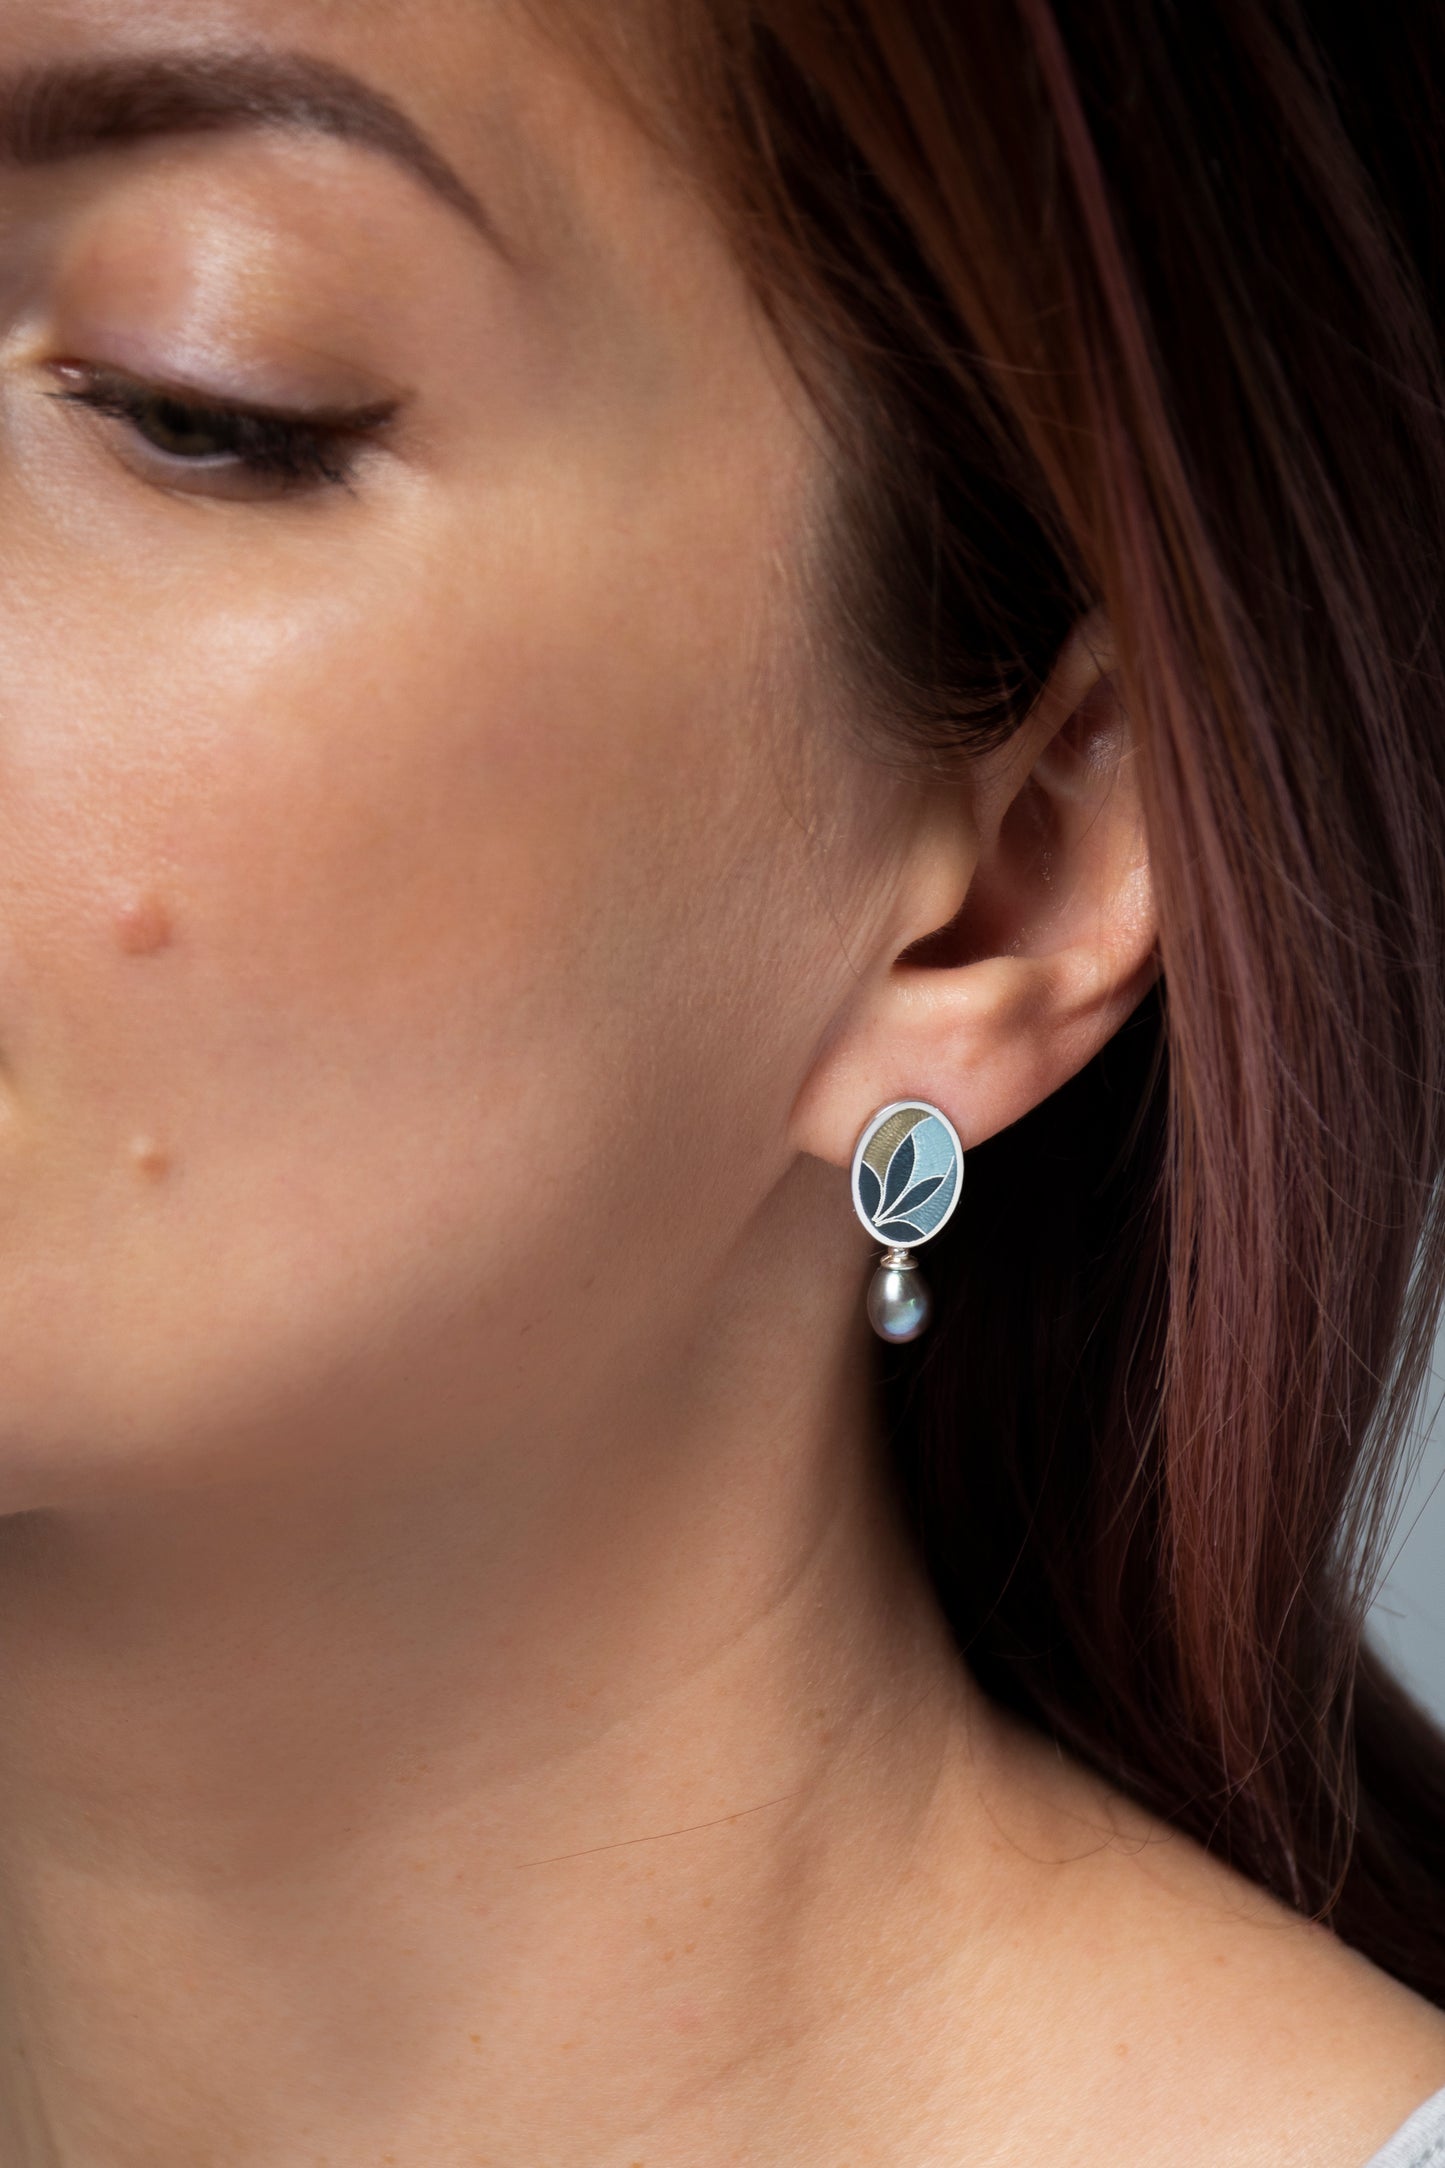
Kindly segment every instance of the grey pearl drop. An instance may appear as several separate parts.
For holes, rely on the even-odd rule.
[[[929,1290],[916,1266],[901,1267],[879,1264],[868,1289],[867,1310],[871,1324],[880,1337],[892,1343],[906,1343],[918,1337],[928,1324],[932,1313],[932,1303]]]

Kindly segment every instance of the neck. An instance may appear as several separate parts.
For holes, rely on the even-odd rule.
[[[982,1739],[980,1707],[939,1626],[877,1468],[867,1350],[854,1329],[801,1314],[786,1345],[679,1359],[670,1383],[639,1386],[615,1421],[499,1459],[500,1447],[427,1483],[400,1449],[387,1473],[266,1477],[0,1521],[0,2026],[7,2163],[171,2167],[213,2157],[274,2168],[321,2159],[442,2161],[469,2135],[503,2158],[599,2160],[642,2131],[673,2130],[782,2078],[771,2059],[835,2017],[843,1981],[859,1996],[876,1968],[880,1897],[916,1868],[945,1777]]]

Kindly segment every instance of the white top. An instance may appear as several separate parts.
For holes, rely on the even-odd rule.
[[[1421,2105],[1380,2151],[1364,2164],[1364,2168],[1445,2168],[1445,2086]]]

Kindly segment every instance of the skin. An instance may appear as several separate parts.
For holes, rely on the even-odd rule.
[[[0,796],[0,1375],[0,2157],[13,2167],[715,2168],[722,2163],[995,2168],[1037,2158],[1356,2167],[1445,2075],[1445,2020],[1015,1727],[980,1696],[945,1640],[876,1470],[861,1297],[874,1252],[853,1218],[846,1169],[868,1115],[904,1094],[941,1104],[969,1150],[1068,1079],[1135,1007],[1156,969],[1148,846],[1105,625],[1079,626],[1017,740],[951,791],[906,783],[845,746],[804,595],[828,504],[815,427],[699,197],[569,57],[484,0],[67,3],[7,10],[0,63],[223,38],[303,48],[384,86],[433,135],[495,217],[501,249],[378,153],[305,135],[189,136],[0,178],[0,626],[6,658]],[[346,489],[264,500],[163,460],[127,424],[45,396],[66,358],[292,403],[405,397],[395,427]],[[951,962],[899,960],[953,920]]]

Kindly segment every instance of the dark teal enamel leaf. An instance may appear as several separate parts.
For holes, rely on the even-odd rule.
[[[865,1162],[861,1162],[858,1171],[858,1186],[860,1199],[864,1213],[871,1219],[875,1219],[881,1204],[881,1192],[878,1180],[871,1167]]]
[[[881,1208],[887,1212],[893,1208],[912,1176],[915,1163],[915,1145],[911,1131],[895,1149],[889,1164]]]
[[[937,1189],[946,1177],[939,1175],[916,1184],[900,1199],[894,1209],[897,1216],[901,1217],[917,1210]]]
[[[894,1218],[884,1222],[877,1222],[877,1232],[895,1241],[907,1243],[915,1243],[924,1239],[922,1231],[911,1223]]]

